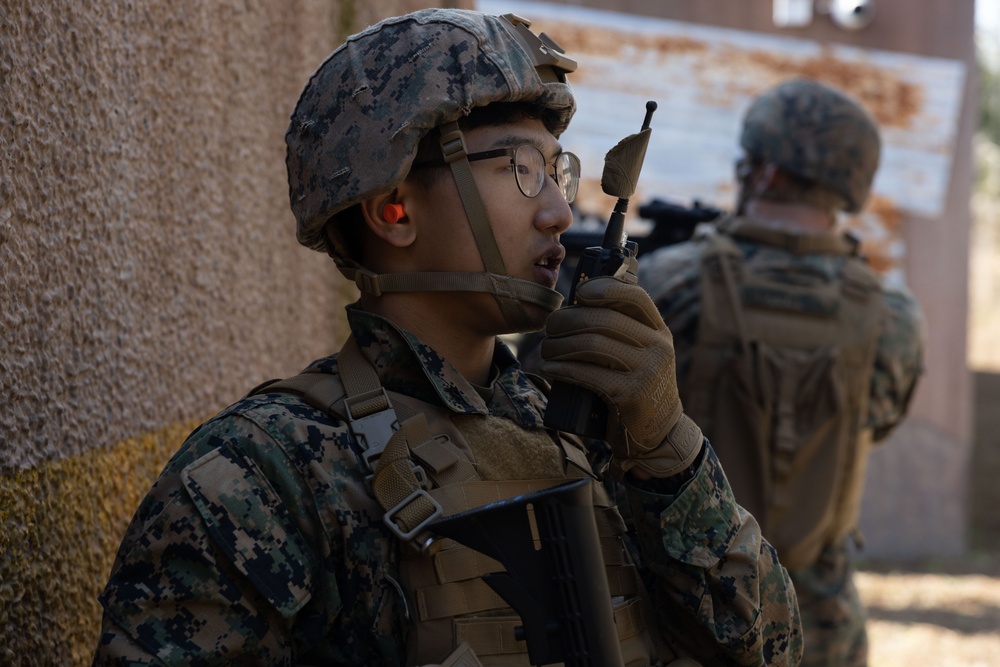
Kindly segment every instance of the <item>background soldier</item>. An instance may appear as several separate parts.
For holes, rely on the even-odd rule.
[[[565,76],[577,67],[548,37],[534,35],[524,20],[456,10],[426,10],[384,21],[350,39],[321,65],[302,92],[286,136],[290,197],[300,243],[329,253],[362,293],[346,314],[353,334],[338,355],[318,360],[293,379],[259,388],[197,429],[175,455],[133,517],[102,598],[106,615],[94,664],[335,664],[339,665],[526,664],[524,642],[514,641],[514,627],[523,623],[481,579],[499,565],[450,540],[430,542],[427,528],[440,511],[449,514],[572,479],[595,479],[578,439],[542,427],[546,384],[526,377],[498,335],[548,326],[557,356],[549,369],[566,382],[589,383],[612,401],[608,430],[617,478],[626,488],[633,518],[627,525],[596,479],[590,483],[614,608],[614,633],[627,665],[659,664],[687,655],[709,664],[796,664],[802,647],[792,584],[754,522],[738,509],[715,456],[692,421],[682,415],[677,395],[670,335],[643,289],[614,278],[595,279],[579,287],[581,306],[553,312],[561,299],[553,289],[563,254],[558,237],[570,224],[580,164],[557,143],[576,107]]]
[[[856,212],[864,205],[879,161],[880,141],[875,123],[859,105],[840,92],[810,80],[794,80],[768,90],[752,103],[744,118],[741,141],[745,154],[735,165],[739,189],[736,216],[720,219],[714,228],[692,240],[640,258],[640,278],[674,335],[679,383],[685,408],[713,443],[731,481],[737,500],[757,518],[795,582],[805,633],[804,665],[865,665],[867,650],[863,611],[852,578],[851,552],[870,445],[886,438],[904,416],[922,366],[921,313],[909,293],[885,288],[859,255],[856,241],[836,231],[838,211]]]

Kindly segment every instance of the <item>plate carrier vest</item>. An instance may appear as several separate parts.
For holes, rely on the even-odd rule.
[[[701,267],[701,310],[688,380],[680,388],[685,411],[702,427],[723,465],[738,502],[754,515],[785,567],[795,569],[811,565],[826,546],[855,531],[871,443],[871,430],[865,428],[882,305],[880,281],[857,252],[857,242],[849,236],[830,233],[814,235],[789,234],[739,218],[729,218],[705,236]],[[831,282],[796,262],[748,263],[734,239],[745,239],[800,255],[820,253],[846,256],[840,279]]]
[[[526,643],[514,639],[514,628],[523,621],[481,578],[484,574],[503,570],[501,563],[451,539],[431,540],[424,527],[434,519],[559,484],[571,478],[593,477],[582,443],[547,430],[531,433],[514,426],[520,438],[556,438],[564,456],[565,478],[498,481],[483,481],[469,457],[466,437],[453,422],[447,409],[383,388],[375,370],[351,336],[338,355],[339,375],[311,372],[258,386],[250,394],[281,392],[299,395],[305,402],[347,424],[363,450],[369,490],[385,511],[384,521],[398,538],[416,547],[401,549],[400,581],[414,625],[408,635],[408,665],[440,663],[465,667],[529,666]],[[595,480],[591,484],[595,515],[610,591],[614,602],[614,617],[626,667],[656,665],[650,630],[647,626],[647,597],[623,540],[626,525],[602,486]],[[487,419],[510,422],[496,416]],[[475,653],[470,659],[466,646]]]

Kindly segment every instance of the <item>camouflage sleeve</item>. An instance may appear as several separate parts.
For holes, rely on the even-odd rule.
[[[275,488],[290,489],[301,487],[279,447],[270,447],[271,461],[256,461],[247,453],[272,439],[255,424],[243,416],[231,415],[211,421],[194,433],[168,465],[142,503],[122,543],[108,584],[101,598],[105,610],[102,634],[94,661],[95,665],[164,664],[168,665],[251,664],[268,665],[289,664],[292,653],[292,627],[296,614],[311,597],[316,562],[301,526],[316,520],[307,503],[297,502],[294,492],[281,497]]]
[[[376,666],[399,665],[404,649],[399,599],[391,580],[397,579],[391,541],[376,502],[368,496],[347,426],[287,395],[267,395],[239,403],[196,430],[169,463],[140,506],[125,535],[101,600],[105,610],[102,633],[94,660],[95,665],[165,664],[170,665],[285,665],[306,662]]]
[[[877,346],[875,364],[872,380],[869,410],[869,425],[872,429],[876,441],[884,440],[906,415],[917,382],[924,369],[924,322],[921,310],[915,299],[905,291],[884,291],[884,308],[881,331]]]
[[[694,657],[706,665],[797,665],[801,657],[803,641],[796,597],[788,572],[779,563],[774,549],[763,539],[757,521],[735,502],[728,482],[712,448],[706,441],[705,455],[693,479],[674,497],[657,495],[627,485],[639,552],[640,570],[652,600],[658,623],[675,655]]]

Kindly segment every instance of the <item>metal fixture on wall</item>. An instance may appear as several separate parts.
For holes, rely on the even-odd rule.
[[[875,0],[773,0],[772,18],[775,25],[782,28],[796,28],[811,25],[814,14],[827,15],[838,26],[846,30],[859,30],[868,26],[873,20],[875,13]]]

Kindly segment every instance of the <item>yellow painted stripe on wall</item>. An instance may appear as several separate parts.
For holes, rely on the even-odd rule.
[[[116,550],[133,513],[167,461],[201,420],[172,425],[170,427],[72,458],[42,464],[30,470],[0,473],[0,664],[36,664],[89,665],[98,639],[102,609],[97,599],[109,575]]]

